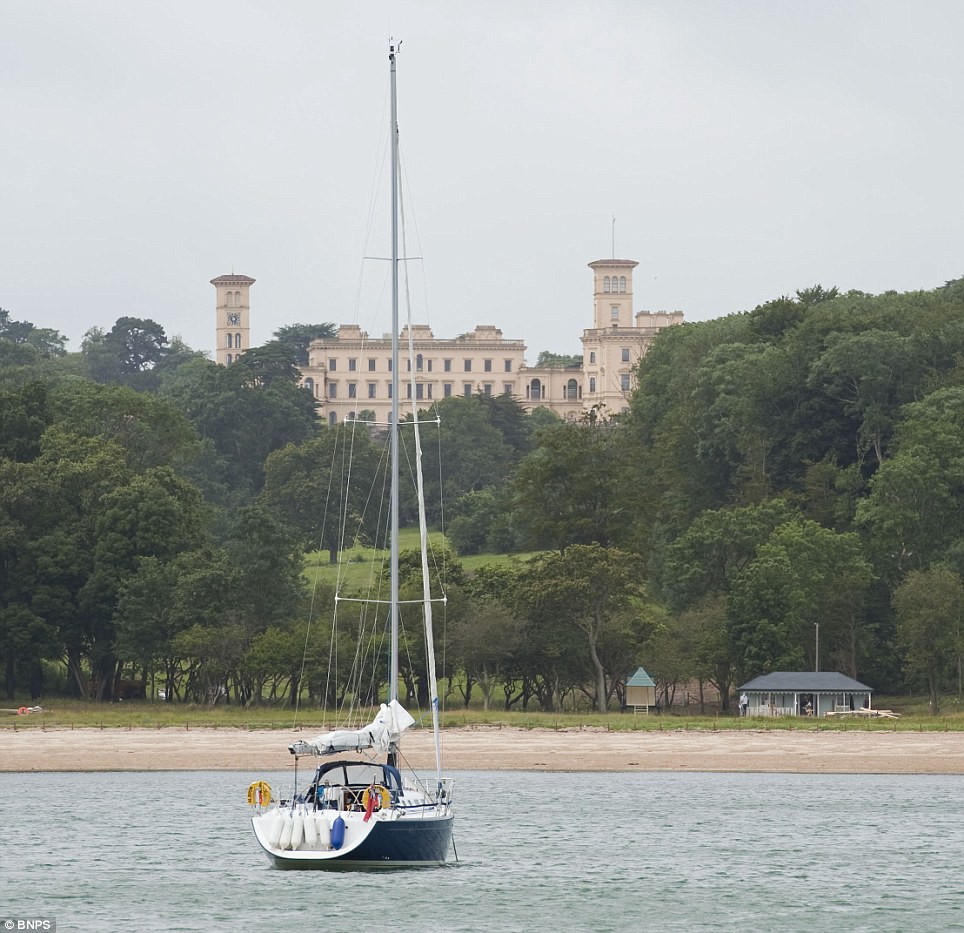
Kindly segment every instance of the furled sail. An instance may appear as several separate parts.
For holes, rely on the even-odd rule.
[[[326,755],[352,751],[360,751],[371,748],[383,753],[389,750],[390,745],[397,742],[404,731],[414,724],[415,720],[394,698],[389,704],[381,704],[380,710],[371,724],[359,730],[337,730],[322,734],[307,742],[300,741],[288,746],[291,753],[297,755]]]

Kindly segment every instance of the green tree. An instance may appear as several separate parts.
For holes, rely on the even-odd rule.
[[[616,678],[624,676],[633,656],[634,629],[639,625],[639,602],[643,595],[639,556],[613,548],[591,545],[572,545],[563,553],[551,553],[535,560],[521,577],[519,599],[527,615],[580,632],[591,663],[594,706],[600,712],[606,712]]]
[[[78,606],[85,621],[89,660],[99,699],[110,697],[118,660],[115,650],[118,600],[125,580],[136,573],[140,559],[148,557],[172,561],[181,551],[195,549],[202,541],[204,520],[200,494],[192,485],[178,478],[167,468],[156,468],[132,477],[127,484],[119,485],[106,494],[101,501],[92,522],[93,546],[90,574],[78,594]]]
[[[448,644],[469,680],[478,685],[483,695],[483,709],[488,710],[492,704],[494,688],[504,682],[506,673],[516,671],[516,657],[522,635],[522,624],[506,608],[496,601],[473,601],[467,603],[451,628]]]
[[[243,353],[236,362],[242,363],[256,384],[263,387],[268,386],[277,381],[296,385],[300,378],[297,354],[287,345],[279,341],[272,341],[260,347],[251,348]]]
[[[620,486],[626,475],[626,451],[620,431],[609,422],[595,424],[561,424],[540,433],[538,448],[521,462],[513,482],[514,522],[528,545],[534,547],[549,547],[562,551],[570,545],[598,543],[606,545],[623,539],[631,520],[630,491]]]
[[[87,361],[89,372],[94,380],[102,383],[117,382],[141,389],[156,389],[157,381],[151,371],[164,360],[168,350],[168,342],[163,327],[153,320],[130,317],[120,317],[108,333],[93,327],[85,334],[81,351]]]
[[[384,444],[373,440],[370,430],[348,424],[330,427],[320,432],[318,436],[299,445],[291,444],[268,455],[265,465],[265,482],[257,500],[296,532],[306,549],[324,547],[329,551],[331,563],[335,563],[340,548],[354,544],[356,539],[372,542],[378,533],[378,511],[367,506],[373,501],[380,501],[385,491]]]
[[[537,368],[577,368],[581,367],[583,360],[582,354],[571,355],[554,353],[549,351],[541,351],[538,356],[535,364]]]
[[[486,552],[495,553],[509,553],[518,549],[518,533],[512,520],[511,503],[506,490],[489,487],[478,491],[469,491],[450,506],[447,534],[458,553],[464,555]]]
[[[872,449],[876,463],[883,462],[897,407],[910,399],[910,388],[919,384],[919,344],[915,338],[884,330],[874,330],[855,334],[838,334],[812,367],[810,382],[842,404],[845,414],[853,416],[859,425],[855,442],[858,459],[862,459]]]
[[[438,426],[427,424],[421,427],[426,512],[429,523],[437,526],[442,519],[441,503],[455,503],[464,493],[503,485],[514,469],[517,458],[516,450],[506,439],[499,424],[511,423],[504,406],[495,406],[483,396],[445,398],[433,407],[432,414],[438,416]],[[406,470],[414,461],[413,431],[403,425],[400,436],[401,454]],[[402,521],[413,524],[417,519],[417,506],[413,492],[403,487],[402,502]]]
[[[729,628],[741,677],[778,670],[811,669],[815,666],[815,623],[821,624],[821,641],[826,647],[826,657],[850,676],[854,676],[867,649],[863,600],[872,579],[871,569],[863,554],[861,543],[855,533],[840,534],[800,518],[780,524],[757,550],[756,555],[735,581],[728,603]]]
[[[960,684],[962,646],[962,624],[964,620],[964,584],[959,576],[944,567],[935,567],[928,570],[911,571],[893,594],[893,603],[897,618],[897,636],[907,674],[925,679],[928,689],[931,711],[935,716],[940,710],[940,695],[955,660]]]
[[[10,392],[0,391],[0,457],[23,462],[35,459],[39,454],[42,435],[53,420],[48,388],[43,382],[31,382]]]
[[[964,515],[960,506],[964,491],[964,387],[954,386],[935,391],[920,402],[906,406],[896,430],[896,451],[880,468],[870,482],[870,495],[857,505],[856,521],[870,532],[871,548],[884,572],[893,580],[911,569],[924,569],[964,544]]]
[[[334,338],[337,334],[337,326],[331,323],[321,323],[319,324],[294,324],[281,327],[274,331],[273,336],[277,342],[287,348],[299,366],[308,366],[308,349],[312,341],[317,339]]]
[[[228,488],[227,499],[235,504],[246,504],[262,488],[265,461],[268,455],[290,443],[299,443],[313,436],[318,429],[316,404],[309,391],[277,373],[269,379],[250,370],[242,360],[226,367],[210,363],[202,369],[188,368],[166,387],[165,394],[195,427],[202,439],[210,443],[213,455],[208,470],[208,482]]]
[[[794,512],[790,504],[782,500],[771,500],[757,505],[708,511],[699,516],[679,538],[665,549],[665,557],[657,564],[658,572],[655,578],[658,591],[675,610],[685,609],[709,597],[729,594],[748,565],[755,559],[757,552],[777,527],[792,518]]]
[[[45,328],[39,328],[30,322],[10,320],[10,312],[0,307],[0,341],[8,341],[12,344],[17,345],[28,346],[36,350],[42,355],[48,357],[63,357],[66,352],[66,338],[56,330]]]

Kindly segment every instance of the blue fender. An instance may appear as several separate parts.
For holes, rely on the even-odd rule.
[[[344,843],[346,827],[344,819],[339,814],[334,821],[331,828],[331,845],[334,850],[339,850]]]

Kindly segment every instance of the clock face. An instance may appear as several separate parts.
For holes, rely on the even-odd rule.
[[[236,326],[240,324],[241,316],[237,313],[229,313],[227,316],[227,320],[229,325]]]

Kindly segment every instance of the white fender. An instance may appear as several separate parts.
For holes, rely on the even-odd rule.
[[[290,810],[285,810],[283,814],[282,827],[278,847],[283,850],[290,848],[292,836],[293,826]]]
[[[329,850],[331,845],[330,834],[330,825],[328,821],[327,812],[323,812],[316,815],[318,835],[318,843],[320,847],[325,850]]]
[[[318,839],[317,825],[315,817],[310,811],[304,816],[304,839],[307,847],[313,849],[316,847]]]
[[[292,820],[291,847],[294,850],[298,849],[304,838],[304,817],[300,812],[294,814]]]
[[[283,827],[283,820],[280,812],[276,809],[268,812],[262,819],[264,827],[265,837],[269,845],[273,848],[278,847]]]

